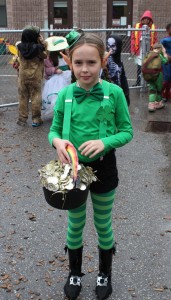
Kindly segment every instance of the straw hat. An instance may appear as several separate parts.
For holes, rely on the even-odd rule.
[[[68,44],[66,38],[61,36],[53,36],[51,37],[50,37],[45,40],[47,43],[47,50],[50,51],[58,51],[68,48]]]

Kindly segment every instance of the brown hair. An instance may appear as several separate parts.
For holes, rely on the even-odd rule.
[[[105,50],[105,46],[101,38],[97,35],[93,33],[83,33],[79,39],[74,44],[69,50],[69,56],[72,62],[72,56],[75,49],[85,44],[87,44],[94,47],[98,50],[101,61],[103,61]]]
[[[59,56],[59,52],[57,51],[50,51],[49,53],[49,57],[52,62],[54,66],[54,67],[58,66],[59,61],[58,56]]]

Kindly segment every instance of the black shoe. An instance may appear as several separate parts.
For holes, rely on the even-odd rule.
[[[112,292],[111,278],[112,270],[112,265],[113,255],[115,254],[116,250],[116,244],[114,244],[114,245],[111,249],[107,250],[104,250],[99,247],[99,273],[97,277],[96,287],[95,290],[97,297],[97,299],[102,300],[107,299],[110,295]]]
[[[77,249],[72,250],[67,247],[65,247],[65,251],[69,250],[68,251],[69,261],[69,266],[70,272],[68,278],[64,287],[64,290],[65,294],[69,300],[76,300],[79,295],[81,291],[82,286],[81,281],[82,276],[85,275],[81,272],[82,262],[82,255],[83,247],[81,247]]]
[[[66,297],[70,299],[71,300],[76,300],[79,295],[81,291],[82,286],[81,281],[81,276],[75,276],[70,274],[68,277],[67,281],[64,287],[64,290]]]
[[[99,273],[97,277],[96,287],[95,291],[97,296],[97,299],[102,300],[107,299],[112,293],[111,276],[107,276],[104,274],[103,273]]]

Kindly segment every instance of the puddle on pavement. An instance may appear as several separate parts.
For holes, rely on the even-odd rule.
[[[159,133],[171,133],[171,122],[167,122],[153,121],[149,121],[147,124],[146,128],[145,129],[146,132]]]

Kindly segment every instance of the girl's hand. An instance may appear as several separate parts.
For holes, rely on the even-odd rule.
[[[87,157],[92,158],[96,155],[104,150],[104,146],[103,142],[99,139],[100,140],[91,140],[84,143],[77,149],[82,152],[80,153],[85,156],[89,156]]]
[[[57,68],[56,70],[56,74],[61,74],[63,71],[62,70]]]
[[[72,145],[72,143],[70,141],[61,139],[59,138],[54,138],[53,140],[53,144],[56,149],[59,160],[63,163],[70,163],[71,161],[69,156],[66,150],[66,148],[68,144]]]

